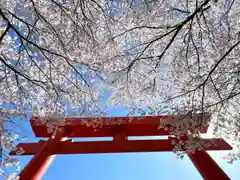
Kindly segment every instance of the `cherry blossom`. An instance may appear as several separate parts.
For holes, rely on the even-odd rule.
[[[240,29],[239,25],[240,7],[240,2],[235,0],[172,0],[166,1],[160,0],[132,1],[124,0],[120,1],[98,0],[81,1],[63,0],[7,0],[0,3],[0,89],[1,111],[9,115],[29,113],[34,116],[45,117],[49,132],[55,132],[56,127],[65,125],[64,118],[76,116],[97,118],[105,116],[108,108],[115,107],[121,105],[129,111],[129,115],[170,115],[183,117],[206,112],[211,116],[211,125],[214,136],[223,137],[235,147],[230,157],[238,160],[240,143],[239,134],[240,125],[239,102],[239,59]],[[191,136],[200,137],[199,128],[194,120],[183,118],[179,118],[169,127],[169,124],[159,124],[159,127],[170,129],[177,138],[186,133],[189,126],[195,127]],[[83,120],[81,123],[97,129],[108,123],[98,119],[88,122]],[[11,138],[5,142],[4,147],[11,147]],[[10,104],[15,105],[15,110],[5,107]],[[6,120],[6,117],[1,115],[0,120]],[[193,143],[188,141],[191,148]],[[203,119],[203,126],[207,125]],[[67,106],[71,107],[70,111]]]

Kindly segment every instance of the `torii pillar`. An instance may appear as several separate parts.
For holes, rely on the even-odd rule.
[[[17,146],[18,148],[22,147],[25,151],[22,155],[35,155],[29,163],[20,174],[20,180],[41,180],[43,176],[56,154],[78,154],[101,153],[119,153],[142,152],[161,152],[172,151],[174,147],[172,143],[172,137],[162,140],[128,140],[128,136],[159,136],[163,135],[167,136],[171,135],[169,131],[165,129],[159,129],[158,127],[161,120],[169,120],[173,118],[169,116],[147,116],[143,117],[125,117],[103,118],[78,118],[65,118],[65,126],[62,126],[54,137],[47,131],[47,126],[37,117],[32,117],[30,122],[36,137],[50,138],[46,141],[41,140],[36,143],[21,143]],[[232,148],[229,144],[222,139],[201,139],[202,143],[206,143],[211,145],[205,147],[205,149],[201,151],[197,151],[189,156],[191,160],[202,176],[204,180],[228,180],[230,179],[211,157],[206,151],[211,150],[231,150]],[[66,138],[74,138],[76,137],[114,137],[112,141],[73,142],[71,140],[66,140]],[[206,133],[208,128],[207,126],[203,127],[203,116],[200,114],[195,116],[196,126],[201,126],[200,133]],[[91,121],[95,121],[93,122],[101,121],[103,122],[103,126],[96,129],[86,126],[86,123]],[[12,151],[10,155],[16,155],[17,151]],[[209,121],[209,117],[205,117],[204,121]]]

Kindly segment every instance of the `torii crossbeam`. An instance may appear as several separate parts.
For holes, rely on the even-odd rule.
[[[96,118],[70,118],[65,118],[65,125],[61,127],[60,131],[53,137],[48,133],[46,124],[43,123],[39,117],[31,117],[31,125],[36,137],[46,137],[50,138],[46,141],[41,140],[36,143],[21,143],[17,146],[18,148],[22,147],[25,151],[22,155],[35,155],[25,168],[20,174],[20,180],[40,180],[44,174],[56,154],[78,154],[101,153],[121,153],[144,152],[161,152],[172,151],[174,147],[172,143],[172,137],[162,140],[128,140],[128,136],[153,136],[166,135],[170,136],[170,132],[165,129],[158,128],[159,122],[162,120],[171,120],[172,116],[147,116],[143,117],[126,117],[104,118],[100,118],[96,120]],[[202,151],[197,151],[193,154],[188,155],[204,179],[209,180],[225,180],[230,179],[224,172],[208,154],[206,151],[211,150],[231,150],[232,148],[229,144],[222,139],[201,139],[201,143],[211,144]],[[73,137],[113,137],[112,141],[74,142],[66,139]],[[199,114],[194,117],[197,122],[195,125],[201,127],[200,132],[205,133],[207,132],[207,126],[200,126],[203,124],[203,115]],[[90,121],[102,121],[103,126],[99,128],[87,127],[85,123]],[[10,155],[16,155],[17,151],[12,151]],[[205,117],[204,121],[209,121],[209,117]]]

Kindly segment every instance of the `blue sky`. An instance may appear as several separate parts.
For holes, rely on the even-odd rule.
[[[148,180],[146,179],[155,180],[176,180],[180,179],[189,180],[201,180],[201,177],[187,156],[182,160],[178,160],[173,152],[160,152],[158,153],[132,153],[102,154],[80,155],[57,155],[44,177],[43,180],[77,180],[81,179],[86,180],[135,180]],[[233,164],[228,164],[222,159],[223,153],[219,152],[210,152],[211,155],[230,177],[234,180],[238,180],[240,175],[239,168],[240,170],[240,162],[236,162]],[[110,116],[117,116],[126,115],[127,111],[124,108],[110,109]],[[25,127],[29,134],[29,138],[23,142],[32,142],[40,140],[35,138],[31,130],[31,126],[26,124]],[[21,168],[25,166],[32,156],[20,156]]]
[[[165,153],[161,152],[162,153],[141,153],[109,154],[79,155],[58,155],[53,162],[43,179],[44,180],[80,180],[78,179],[87,180],[151,180],[182,180],[180,179],[189,180],[201,180],[201,177],[187,156],[182,160],[178,160],[172,152]],[[223,153],[219,152],[210,152],[211,155],[229,176],[232,180],[238,180],[240,176],[240,162],[236,162],[232,165],[227,163],[222,159]],[[112,1],[110,15],[114,17],[121,12],[120,1]],[[126,110],[121,108],[109,110],[111,116],[122,116],[127,114]],[[23,126],[27,131],[30,137],[25,142],[32,142],[40,140],[35,138],[28,123]],[[25,166],[31,158],[31,156],[20,156],[21,169]],[[139,0],[133,0],[135,8],[139,8]],[[4,178],[0,175],[0,180]],[[9,33],[13,35],[11,31]],[[16,43],[19,44],[18,40]]]

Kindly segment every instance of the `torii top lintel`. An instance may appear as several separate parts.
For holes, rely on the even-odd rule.
[[[179,116],[150,116],[136,117],[138,116],[132,117],[114,117],[108,118],[110,117],[88,118],[65,118],[62,127],[69,132],[68,137],[110,137],[115,136],[120,127],[122,132],[123,130],[126,136],[147,136],[166,135],[170,135],[169,131],[163,128],[157,128],[162,120],[169,122],[177,121],[183,119],[181,118],[189,119],[189,124],[191,121],[198,122],[194,125],[200,127],[200,133],[206,133],[208,128],[209,120],[210,122],[210,117],[208,113],[198,114],[193,117],[183,116],[185,117]],[[45,122],[39,117],[32,117],[30,122],[33,130],[37,138],[38,137],[50,137],[52,134],[47,131],[47,126]],[[101,124],[100,128],[87,127],[86,123],[92,122],[98,125]]]

